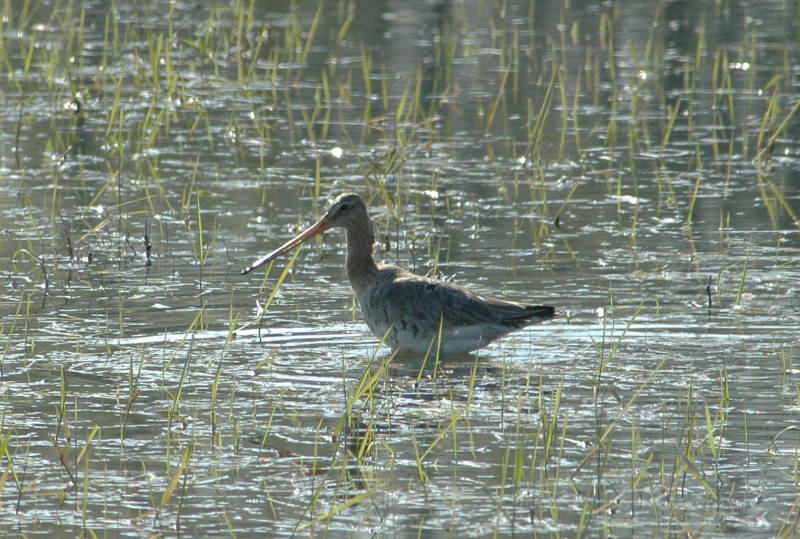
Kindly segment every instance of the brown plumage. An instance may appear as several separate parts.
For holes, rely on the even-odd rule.
[[[375,336],[395,349],[399,348],[424,353],[433,347],[435,352],[440,328],[442,334],[441,353],[462,353],[477,349],[510,332],[530,324],[554,318],[555,310],[550,306],[525,304],[477,294],[463,287],[450,283],[415,275],[400,267],[375,263],[372,254],[374,240],[373,227],[363,200],[357,194],[344,194],[339,196],[321,219],[296,237],[269,254],[257,260],[241,273],[247,273],[267,263],[309,239],[331,228],[344,228],[347,235],[347,252],[346,265],[348,276],[361,308],[363,317]]]

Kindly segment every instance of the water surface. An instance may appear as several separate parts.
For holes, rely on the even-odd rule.
[[[3,527],[27,535],[268,535],[314,534],[443,535],[793,535],[797,521],[799,270],[796,54],[797,6],[783,2],[650,3],[476,2],[189,3],[85,2],[6,6],[3,20],[0,241],[4,282],[1,382]],[[286,241],[323,212],[329,200],[344,190],[358,191],[369,203],[378,231],[377,258],[504,297],[557,306],[558,319],[511,335],[470,357],[453,358],[390,357],[362,323],[344,272],[344,236],[335,231],[303,248],[269,302],[290,255],[265,274],[239,275],[249,261]]]

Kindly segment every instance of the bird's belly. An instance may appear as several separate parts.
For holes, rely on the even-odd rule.
[[[428,351],[435,338],[435,333],[432,331],[427,331],[412,323],[402,323],[392,324],[372,320],[365,318],[373,334],[386,345],[393,349],[401,349],[424,353]]]
[[[362,316],[375,337],[391,348],[408,350],[423,353],[427,352],[435,338],[437,332],[419,320],[413,320],[396,312],[392,315],[385,309],[371,309],[369,303],[360,302],[362,307]]]
[[[509,330],[503,326],[479,324],[454,328],[445,328],[442,332],[442,343],[439,347],[439,328],[424,328],[411,321],[399,320],[394,324],[367,319],[365,312],[365,318],[373,334],[386,345],[393,349],[400,349],[423,354],[429,352],[434,355],[438,353],[455,354],[470,352],[486,345]]]

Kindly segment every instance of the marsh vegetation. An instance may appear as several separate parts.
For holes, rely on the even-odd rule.
[[[800,519],[800,383],[797,362],[800,346],[800,153],[798,3],[790,1],[622,2],[547,1],[327,2],[8,0],[0,17],[0,236],[3,320],[0,329],[0,527],[24,535],[83,536],[360,534],[407,535],[720,536],[734,532],[795,537]],[[558,306],[559,319],[514,334],[468,358],[394,357],[367,332],[342,269],[344,237],[333,233],[246,279],[239,270],[317,218],[332,195],[356,190],[369,202],[377,229],[379,258],[505,297]]]

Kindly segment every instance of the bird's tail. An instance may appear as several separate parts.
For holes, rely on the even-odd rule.
[[[525,305],[525,310],[515,316],[506,318],[504,322],[512,324],[519,327],[533,323],[537,323],[549,320],[555,317],[555,308],[551,306],[539,305]]]

